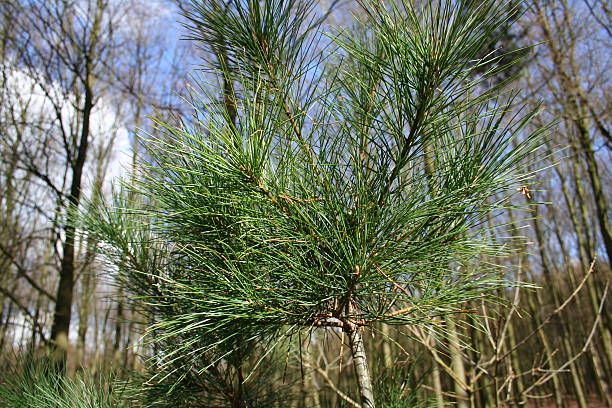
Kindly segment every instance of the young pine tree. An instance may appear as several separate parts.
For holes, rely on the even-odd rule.
[[[230,406],[247,407],[249,374],[241,372],[244,361],[259,358],[299,332],[332,327],[347,333],[362,407],[376,406],[362,334],[375,322],[396,325],[435,325],[440,316],[460,312],[465,302],[512,283],[500,280],[497,268],[477,261],[482,253],[499,255],[504,246],[491,246],[483,236],[486,215],[511,205],[510,197],[527,186],[532,175],[524,162],[542,145],[542,132],[527,134],[524,127],[536,113],[513,108],[514,93],[505,91],[508,83],[489,80],[501,70],[499,55],[478,57],[500,27],[516,12],[494,0],[444,0],[427,2],[418,9],[408,0],[387,3],[376,0],[360,0],[362,13],[355,17],[355,32],[338,28],[324,34],[314,0],[236,0],[232,1],[195,1],[187,14],[192,37],[216,56],[190,90],[194,115],[175,125],[158,121],[155,133],[141,137],[147,153],[139,165],[140,178],[125,184],[113,202],[85,215],[88,227],[117,266],[121,280],[143,303],[151,322],[148,332],[154,348],[155,381],[170,381],[170,389],[179,389],[198,375],[221,384],[216,388]],[[193,393],[204,407],[211,394]]]

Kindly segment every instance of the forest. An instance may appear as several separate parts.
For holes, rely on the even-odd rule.
[[[479,407],[612,408],[612,307],[609,300],[612,254],[612,137],[610,131],[612,52],[612,6],[605,0],[0,0],[0,407],[15,408],[408,408]]]

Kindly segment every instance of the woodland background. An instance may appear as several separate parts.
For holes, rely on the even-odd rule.
[[[202,58],[214,58],[185,37],[180,10],[190,7],[188,2],[156,0],[0,0],[0,346],[3,362],[0,369],[14,365],[19,356],[35,356],[51,341],[68,348],[68,372],[138,372],[155,350],[140,340],[147,317],[138,313],[138,304],[114,284],[115,275],[96,253],[96,243],[75,233],[68,208],[91,198],[96,187],[110,194],[112,178],[129,176],[141,151],[133,136],[137,129],[151,131],[150,114],[170,121],[188,108],[180,95],[190,88]],[[365,340],[373,354],[370,364],[381,393],[407,402],[411,396],[429,406],[487,407],[516,405],[526,401],[532,406],[612,407],[612,340],[609,297],[610,263],[612,259],[611,190],[612,137],[610,133],[612,10],[605,0],[530,0],[514,23],[500,29],[502,40],[484,52],[501,52],[533,45],[521,65],[501,74],[499,80],[516,73],[525,103],[544,106],[538,126],[551,123],[547,169],[539,175],[539,184],[519,196],[524,200],[546,203],[523,213],[508,211],[494,216],[506,226],[494,230],[490,240],[516,233],[529,237],[528,244],[503,262],[516,278],[535,284],[539,289],[510,289],[497,295],[508,300],[508,305],[465,305],[486,316],[487,331],[448,319],[446,338],[437,338],[418,328],[408,328],[410,335],[382,326]],[[340,341],[337,335],[326,333],[302,339],[299,355],[284,356],[268,378],[287,393],[287,404],[296,407],[356,406],[349,358],[326,346]],[[318,10],[329,24],[341,24],[359,9],[350,1],[319,1]]]

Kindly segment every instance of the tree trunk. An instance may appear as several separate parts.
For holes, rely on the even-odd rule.
[[[382,359],[385,369],[389,369],[393,368],[394,362],[391,349],[390,342],[390,330],[389,325],[383,323],[381,327],[382,339],[381,347]]]
[[[544,351],[550,370],[556,370],[556,367],[553,349],[544,330],[538,330],[538,336],[540,339],[544,348]],[[557,408],[564,408],[565,406],[563,399],[563,392],[561,382],[558,375],[554,375],[552,378],[552,382],[554,401],[554,406]],[[541,319],[538,312],[540,309],[540,305],[544,304],[539,291],[536,291],[535,300],[534,302],[534,296],[528,296],[528,302],[533,316],[535,317],[534,322],[536,327],[541,324]]]
[[[69,198],[71,207],[67,211],[65,232],[66,236],[63,248],[61,263],[59,284],[56,297],[56,301],[51,335],[52,353],[62,371],[64,370],[69,346],[69,332],[71,317],[71,310],[73,295],[75,263],[75,238],[74,211],[80,203],[83,171],[85,164],[89,141],[89,130],[91,112],[93,108],[93,93],[91,88],[87,87],[85,94],[85,99],[83,113],[83,123],[77,157],[72,168],[72,179]]]
[[[367,363],[365,348],[362,334],[357,326],[348,330],[349,343],[351,348],[353,362],[357,378],[359,388],[361,403],[363,408],[375,408],[373,389]]]
[[[433,387],[435,395],[435,408],[444,408],[444,401],[440,369],[438,362],[434,359],[432,362],[432,375]],[[427,347],[436,348],[434,337],[429,335]]]
[[[454,389],[456,397],[456,406],[459,408],[468,408],[468,403],[469,399],[464,385],[467,384],[465,371],[465,367],[462,354],[461,349],[457,326],[452,316],[446,318],[448,332],[449,352],[451,359],[451,366],[453,371],[456,376],[457,380],[454,381]]]
[[[72,176],[68,198],[69,206],[66,210],[65,240],[62,247],[62,253],[58,287],[51,334],[52,355],[58,362],[60,370],[64,371],[69,343],[69,334],[73,296],[76,251],[75,244],[75,211],[78,207],[81,199],[83,171],[85,166],[90,139],[90,121],[94,103],[94,65],[97,61],[98,44],[101,38],[101,27],[105,9],[101,0],[96,0],[96,13],[91,22],[91,30],[82,51],[84,56],[83,71],[74,73],[81,77],[84,98],[82,107],[77,110],[82,120],[74,161],[69,163]]]
[[[117,299],[117,310],[115,318],[115,322],[113,348],[113,357],[112,355],[113,365],[120,368],[121,364],[122,348],[121,350],[122,328],[124,323],[123,302],[123,292],[120,287],[116,295]]]

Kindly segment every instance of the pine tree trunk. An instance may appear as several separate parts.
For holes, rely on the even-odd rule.
[[[363,408],[375,408],[373,389],[367,363],[365,348],[362,334],[358,327],[348,329],[349,342],[351,349],[353,361],[359,388],[361,403]]]

